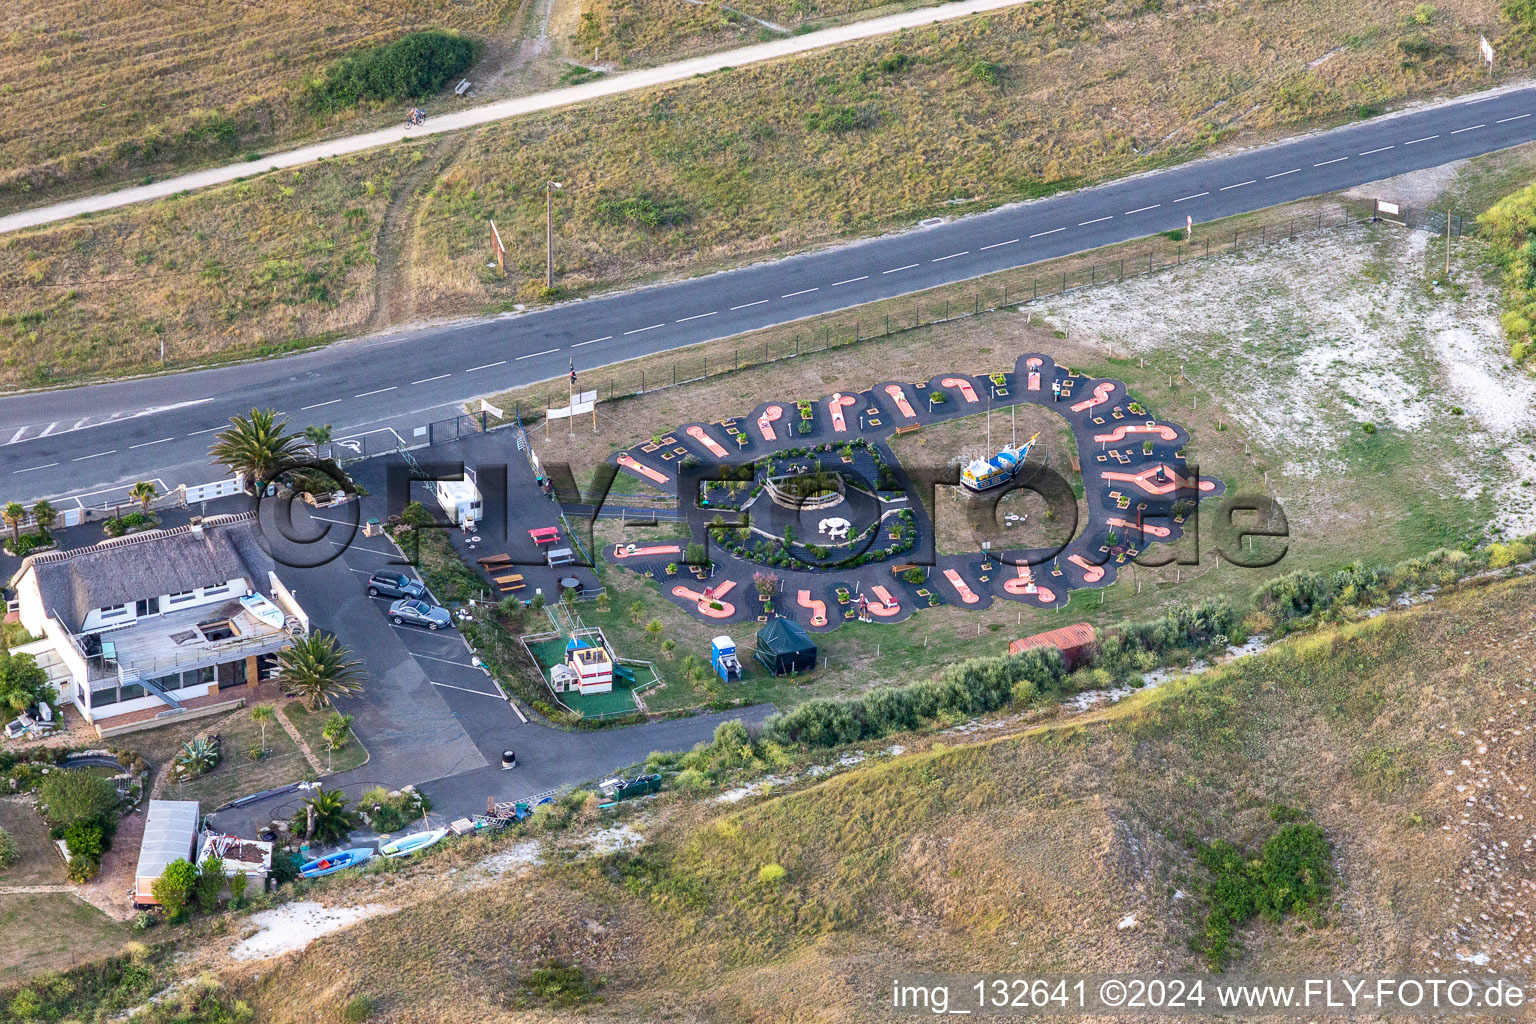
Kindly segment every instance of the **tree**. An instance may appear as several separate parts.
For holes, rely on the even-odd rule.
[[[631,603],[629,610],[632,623],[639,624],[643,618],[647,609],[644,600],[637,599]]]
[[[304,443],[298,434],[285,433],[287,422],[278,420],[275,410],[259,410],[253,408],[248,416],[231,416],[231,427],[217,434],[209,453],[213,459],[233,472],[246,474],[247,490],[257,493],[288,469],[299,463],[304,455]]]
[[[184,859],[178,859],[167,865],[161,876],[152,883],[151,890],[153,896],[171,918],[178,918],[194,891],[198,878],[197,868]]]
[[[275,720],[276,716],[273,707],[269,704],[261,704],[252,708],[251,717],[260,727],[261,733],[261,751],[266,752],[265,735],[267,725]]]
[[[46,672],[38,665],[34,656],[29,654],[12,654],[0,647],[0,705],[17,716],[42,700],[51,700],[54,696],[53,687],[49,684]]]
[[[19,544],[19,530],[20,524],[26,517],[26,509],[21,503],[13,501],[7,503],[0,511],[0,516],[11,529],[13,537],[13,545]]]
[[[664,629],[664,623],[658,618],[652,618],[646,625],[645,630],[653,639],[660,636]]]
[[[327,720],[322,730],[322,736],[326,742],[329,750],[333,751],[345,745],[348,732],[354,717],[334,710]]]
[[[279,653],[279,683],[299,695],[301,701],[308,710],[315,711],[343,696],[355,696],[363,690],[359,669],[361,662],[349,659],[349,653],[333,636],[316,631],[299,640],[292,646]]]
[[[46,500],[42,500],[35,503],[32,510],[32,515],[42,533],[47,533],[57,519],[58,514],[56,509]]]
[[[175,770],[178,778],[193,778],[206,773],[216,766],[219,760],[219,752],[217,746],[207,738],[199,736],[185,742],[181,751],[174,759]]]
[[[347,807],[346,797],[341,790],[322,790],[304,801],[303,806],[294,816],[292,823],[293,830],[304,835],[308,839],[320,842],[339,842],[345,840],[354,824],[353,818]]]
[[[303,433],[308,440],[315,448],[317,452],[320,446],[329,442],[332,437],[332,427],[328,424],[323,425],[312,425],[305,427]]]
[[[130,498],[140,503],[146,516],[150,514],[150,507],[157,494],[154,484],[148,481],[138,481],[131,488],[129,494]]]
[[[224,863],[221,857],[213,856],[205,860],[199,867],[199,872],[195,887],[195,897],[200,911],[206,914],[214,913],[218,908],[218,898],[225,884]]]
[[[110,780],[83,770],[54,770],[44,780],[39,791],[39,799],[44,809],[44,817],[53,825],[65,827],[81,822],[101,824],[105,833],[115,826],[119,802],[116,787]]]

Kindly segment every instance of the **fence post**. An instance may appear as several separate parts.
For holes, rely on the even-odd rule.
[[[888,312],[885,316],[885,325],[884,334],[889,336],[890,330],[890,317]]]
[[[1064,269],[1062,276],[1062,288],[1061,290],[1063,294],[1067,289],[1067,273]]]
[[[1124,269],[1125,262],[1123,256],[1120,261],[1119,273],[1119,277],[1122,282],[1125,276]]]
[[[1090,270],[1091,268],[1091,285],[1096,285],[1096,264],[1092,264]]]
[[[673,379],[673,385],[676,386],[677,382],[677,364],[674,360],[672,377]]]
[[[855,343],[857,343],[861,340],[860,325],[859,321],[855,320]]]
[[[1038,279],[1033,277],[1032,278],[1032,300],[1038,299]]]
[[[641,371],[640,392],[642,395],[645,391],[645,373],[643,369]]]
[[[944,319],[946,322],[950,317],[950,300],[946,298],[945,302],[945,306]]]
[[[1008,283],[1004,282],[1004,293],[1003,306],[1006,307],[1009,305],[1008,299],[1009,295]]]

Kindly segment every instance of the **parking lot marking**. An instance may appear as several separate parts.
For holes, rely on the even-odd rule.
[[[430,684],[434,686],[462,691],[492,698],[500,701],[505,699],[499,694],[493,693],[429,680]]]
[[[460,662],[419,653],[412,651],[413,657],[430,660],[465,668],[475,668],[472,664],[465,662]]]

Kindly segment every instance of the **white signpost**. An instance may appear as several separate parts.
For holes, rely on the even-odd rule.
[[[1494,50],[1490,42],[1485,37],[1480,35],[1479,40],[1479,51],[1483,61],[1487,64],[1490,75],[1493,73],[1495,58]]]

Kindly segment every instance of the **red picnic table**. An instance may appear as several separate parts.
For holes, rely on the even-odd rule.
[[[540,545],[552,543],[559,539],[559,527],[550,527],[538,528],[527,530],[536,545]]]

